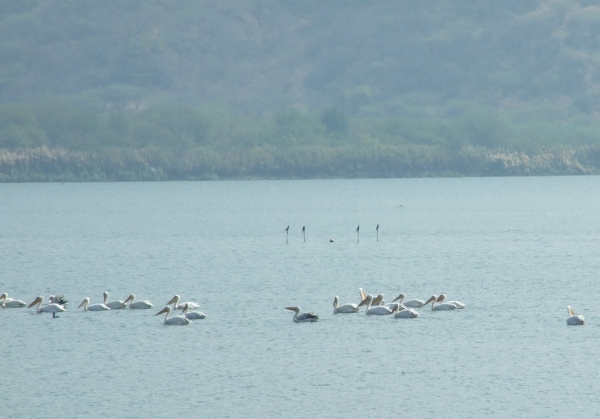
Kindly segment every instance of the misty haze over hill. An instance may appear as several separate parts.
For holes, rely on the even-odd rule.
[[[252,0],[199,1],[175,0],[92,1],[88,0],[5,0],[0,3],[0,152],[0,180],[37,179],[151,179],[246,177],[330,177],[577,173],[597,173],[600,167],[600,53],[600,7],[593,1],[539,0],[442,1]]]
[[[509,109],[525,104],[547,105],[559,102],[565,113],[595,111],[598,101],[598,47],[600,43],[600,8],[587,1],[496,0],[484,2],[454,1],[302,1],[238,0],[193,2],[180,0],[121,1],[57,0],[4,0],[0,8],[0,97],[3,103],[20,102],[65,95],[87,109],[108,110],[139,102],[146,105],[159,102],[194,106],[216,101],[246,112],[263,112],[295,107],[303,109],[336,106],[348,113],[381,116],[394,115],[409,108],[440,110],[440,106],[461,106],[453,102],[468,101]]]

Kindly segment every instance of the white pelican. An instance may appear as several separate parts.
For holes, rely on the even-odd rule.
[[[583,316],[581,315],[576,315],[569,305],[568,308],[568,313],[570,317],[567,320],[567,325],[583,325],[585,324],[585,320]]]
[[[294,315],[293,321],[296,322],[315,322],[319,320],[319,316],[314,314],[315,313],[309,312],[302,313],[300,312],[301,308],[296,306],[294,307],[286,307],[285,309],[293,311],[297,314]]]
[[[197,311],[195,311],[189,312],[189,306],[186,302],[182,315],[186,317],[186,318],[190,320],[203,319],[207,316],[201,312]]]
[[[191,321],[185,317],[184,315],[169,317],[172,310],[170,306],[166,306],[166,307],[157,313],[156,315],[160,315],[161,314],[166,313],[165,319],[164,321],[164,325],[188,325]]]
[[[355,313],[359,311],[358,305],[349,303],[350,304],[339,305],[339,299],[336,295],[333,302],[334,314],[343,313]]]
[[[124,301],[120,300],[117,300],[109,302],[107,301],[108,299],[109,293],[104,291],[103,295],[104,299],[104,305],[108,307],[110,309],[122,309],[126,307],[127,305]]]
[[[27,307],[30,308],[37,304],[38,305],[37,310],[37,314],[46,313],[52,313],[54,319],[56,313],[66,311],[64,307],[58,304],[52,303],[43,305],[43,297],[39,296]]]
[[[396,318],[414,318],[418,317],[418,313],[414,310],[410,308],[405,308],[407,307],[399,303],[399,310],[401,311],[397,311],[394,316]]]
[[[90,298],[85,298],[82,302],[77,308],[84,306],[84,310],[87,311],[97,311],[110,310],[110,308],[104,304],[99,304],[101,303],[89,305]]]
[[[181,303],[182,304],[179,303],[180,297],[179,295],[175,295],[166,305],[173,304],[173,309],[176,310],[183,310],[186,303],[189,307],[191,309],[195,309],[200,308],[198,304],[193,302]]]
[[[458,309],[463,309],[465,308],[465,304],[461,303],[463,302],[455,301],[448,301],[447,304],[451,304],[455,306]],[[444,294],[442,294],[438,297],[437,302],[440,303],[445,301],[446,295]]]
[[[387,315],[392,314],[399,309],[398,305],[394,303],[393,308],[386,306],[372,306],[373,297],[369,295],[366,299],[361,302],[358,307],[360,307],[365,304],[367,304],[366,315]]]
[[[432,310],[437,311],[443,311],[452,310],[456,309],[456,306],[452,304],[446,303],[435,305],[438,300],[438,297],[434,295],[434,296],[430,297],[425,303],[425,305],[431,302],[432,304]]]
[[[425,301],[417,299],[407,300],[409,301],[404,302],[405,294],[401,293],[397,298],[392,301],[394,302],[400,299],[399,303],[405,305],[403,306],[417,308],[422,307],[425,305]]]
[[[20,300],[15,300],[11,298],[8,298],[8,297],[7,293],[3,293],[0,297],[0,307],[7,308],[19,308],[26,307],[28,304]]]
[[[149,309],[153,307],[153,304],[149,301],[148,300],[142,301],[135,301],[136,296],[132,293],[125,301],[124,303],[131,301],[129,304],[129,308],[132,309]]]

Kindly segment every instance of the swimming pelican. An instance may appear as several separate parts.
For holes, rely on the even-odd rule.
[[[175,295],[166,305],[173,304],[173,309],[176,310],[183,310],[186,303],[189,307],[191,309],[196,309],[200,306],[196,303],[191,302],[183,303],[179,304],[180,297],[179,295]]]
[[[293,311],[297,314],[294,315],[293,321],[296,322],[315,322],[319,320],[319,316],[314,314],[315,313],[309,312],[302,313],[300,312],[301,308],[296,306],[294,307],[286,307],[285,309]]]
[[[112,302],[107,302],[109,294],[108,292],[104,292],[103,294],[104,298],[104,305],[111,309],[122,309],[126,307],[127,305],[124,301],[120,300],[110,301]]]
[[[189,312],[189,305],[186,303],[184,306],[183,314],[182,315],[186,317],[186,318],[190,320],[203,319],[207,316],[201,312],[195,311]]]
[[[399,311],[396,312],[394,316],[396,318],[414,318],[418,317],[418,313],[414,310],[409,308],[405,308],[407,307],[399,303]]]
[[[449,301],[448,304],[452,304],[453,305],[458,309],[463,309],[465,308],[465,304],[461,303],[463,302],[455,301]],[[442,294],[438,297],[437,302],[439,303],[443,302],[445,300],[446,296],[445,294]]]
[[[56,313],[66,311],[64,307],[58,304],[52,303],[43,305],[43,297],[39,296],[27,307],[30,308],[37,304],[38,305],[37,310],[37,314],[46,313],[52,313],[54,319],[56,317]]]
[[[343,313],[355,313],[359,311],[358,305],[356,304],[351,304],[351,303],[339,306],[339,299],[336,295],[333,302],[334,314]]]
[[[438,297],[434,295],[434,296],[430,297],[425,303],[425,305],[431,302],[432,304],[432,310],[437,311],[445,311],[452,310],[457,309],[455,308],[457,307],[452,304],[446,303],[435,305],[438,300]]]
[[[426,304],[423,300],[415,299],[409,300],[405,302],[404,303],[405,294],[401,293],[397,298],[392,301],[394,302],[400,299],[399,303],[405,305],[406,307],[410,307],[417,308],[422,307]]]
[[[164,325],[187,325],[191,322],[187,318],[182,315],[178,316],[169,317],[172,310],[170,306],[166,306],[166,307],[157,313],[156,315],[160,315],[161,314],[166,313],[165,319],[164,321]]]
[[[19,308],[26,307],[28,304],[20,300],[15,300],[11,298],[8,298],[8,297],[7,293],[3,293],[0,297],[0,307],[7,308]]]
[[[569,305],[568,308],[568,313],[570,317],[567,320],[567,325],[583,325],[585,324],[585,320],[583,316],[581,315],[576,315]]]
[[[367,304],[366,315],[386,315],[393,314],[399,308],[397,304],[394,304],[394,309],[387,306],[373,306],[372,308],[373,297],[370,295],[357,306],[360,307],[365,304]]]
[[[153,307],[153,304],[149,301],[148,300],[142,301],[135,301],[136,296],[132,293],[125,301],[124,303],[131,301],[129,304],[129,308],[132,309],[149,309]]]
[[[84,306],[84,310],[87,311],[99,311],[110,310],[110,308],[104,304],[99,304],[101,303],[89,305],[90,298],[85,298],[82,302],[77,308]]]

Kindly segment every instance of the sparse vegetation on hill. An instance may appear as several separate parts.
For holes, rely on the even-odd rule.
[[[183,179],[265,177],[333,177],[597,173],[600,138],[600,63],[597,52],[600,41],[600,8],[594,2],[558,0],[496,0],[479,4],[462,0],[405,2],[383,1],[314,1],[236,0],[193,2],[177,0],[121,1],[61,0],[5,0],[0,5],[0,181],[45,180]]]

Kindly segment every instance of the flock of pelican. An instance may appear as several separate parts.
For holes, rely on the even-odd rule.
[[[466,308],[464,303],[457,301],[452,301],[444,302],[446,298],[445,293],[439,296],[433,295],[426,301],[417,299],[405,300],[406,296],[403,292],[389,304],[385,304],[384,294],[379,294],[376,296],[366,294],[360,287],[361,302],[358,304],[351,303],[340,305],[338,296],[334,296],[333,307],[333,314],[343,314],[358,313],[361,307],[366,305],[365,311],[366,315],[394,315],[395,318],[416,318],[420,314],[413,308],[422,308],[431,303],[431,311],[447,311]],[[294,322],[315,322],[319,320],[319,316],[311,312],[301,312],[300,307],[294,306],[285,308],[295,312],[293,319]],[[568,308],[568,314],[567,325],[585,325],[585,318],[581,315],[576,315],[569,305]]]
[[[203,319],[207,316],[198,311],[189,311],[200,307],[198,304],[193,302],[188,302],[180,303],[180,295],[175,295],[172,299],[167,302],[165,307],[155,315],[166,313],[164,325],[188,325],[192,320]],[[36,310],[38,314],[45,313],[52,313],[53,319],[59,312],[65,312],[67,303],[63,295],[50,295],[48,303],[44,304],[44,296],[39,296],[29,304],[23,301],[9,298],[7,293],[3,293],[0,297],[0,308],[20,308],[37,306]],[[149,309],[153,308],[153,304],[147,300],[137,302],[135,294],[131,294],[124,300],[108,301],[109,292],[104,292],[103,296],[104,298],[102,303],[98,303],[90,304],[90,298],[86,297],[78,307],[86,311],[101,311],[123,309],[127,308],[132,309]],[[175,310],[183,310],[182,315],[170,317],[171,311]]]
[[[451,301],[445,302],[446,294],[434,295],[425,301],[417,299],[406,300],[406,296],[403,292],[390,303],[386,304],[384,294],[372,295],[367,294],[359,287],[361,301],[357,304],[351,303],[340,305],[339,299],[336,295],[333,302],[333,314],[343,314],[358,313],[361,307],[366,306],[365,311],[366,315],[392,315],[396,318],[415,318],[420,315],[414,308],[422,308],[431,303],[431,311],[448,311],[466,308],[464,303],[457,301]],[[164,325],[187,325],[193,320],[203,319],[207,316],[201,312],[189,310],[199,309],[199,304],[192,302],[180,302],[180,296],[176,295],[166,303],[166,306],[155,315],[165,314]],[[37,314],[52,313],[53,319],[59,312],[65,312],[67,302],[62,294],[49,296],[48,303],[44,304],[44,297],[40,296],[29,304],[23,301],[9,298],[7,293],[2,293],[0,297],[0,308],[11,308],[36,307]],[[108,301],[108,292],[103,293],[103,303],[90,304],[90,299],[86,297],[78,306],[86,311],[101,311],[121,309],[151,309],[154,305],[149,301],[136,301],[136,294],[131,294],[124,300]],[[302,312],[299,306],[284,307],[294,312],[293,322],[315,322],[319,320],[319,316],[311,312]],[[585,320],[582,315],[578,315],[568,306],[568,312],[567,325],[585,325]],[[182,314],[173,316],[170,314],[176,310],[182,310]]]
[[[358,304],[350,303],[342,305],[339,304],[339,299],[336,295],[333,302],[333,314],[343,314],[358,313],[361,307],[366,305],[365,311],[366,315],[394,315],[395,318],[416,318],[420,314],[413,308],[421,308],[431,303],[431,310],[436,311],[446,311],[465,308],[465,304],[458,301],[451,301],[444,303],[446,295],[442,294],[439,296],[433,295],[426,301],[415,299],[405,301],[406,296],[403,292],[390,303],[386,305],[384,294],[378,294],[377,296],[366,294],[360,287],[359,290],[362,301]],[[315,322],[319,320],[319,316],[311,312],[301,312],[300,306],[286,307],[286,309],[296,312],[293,318],[294,322]]]

